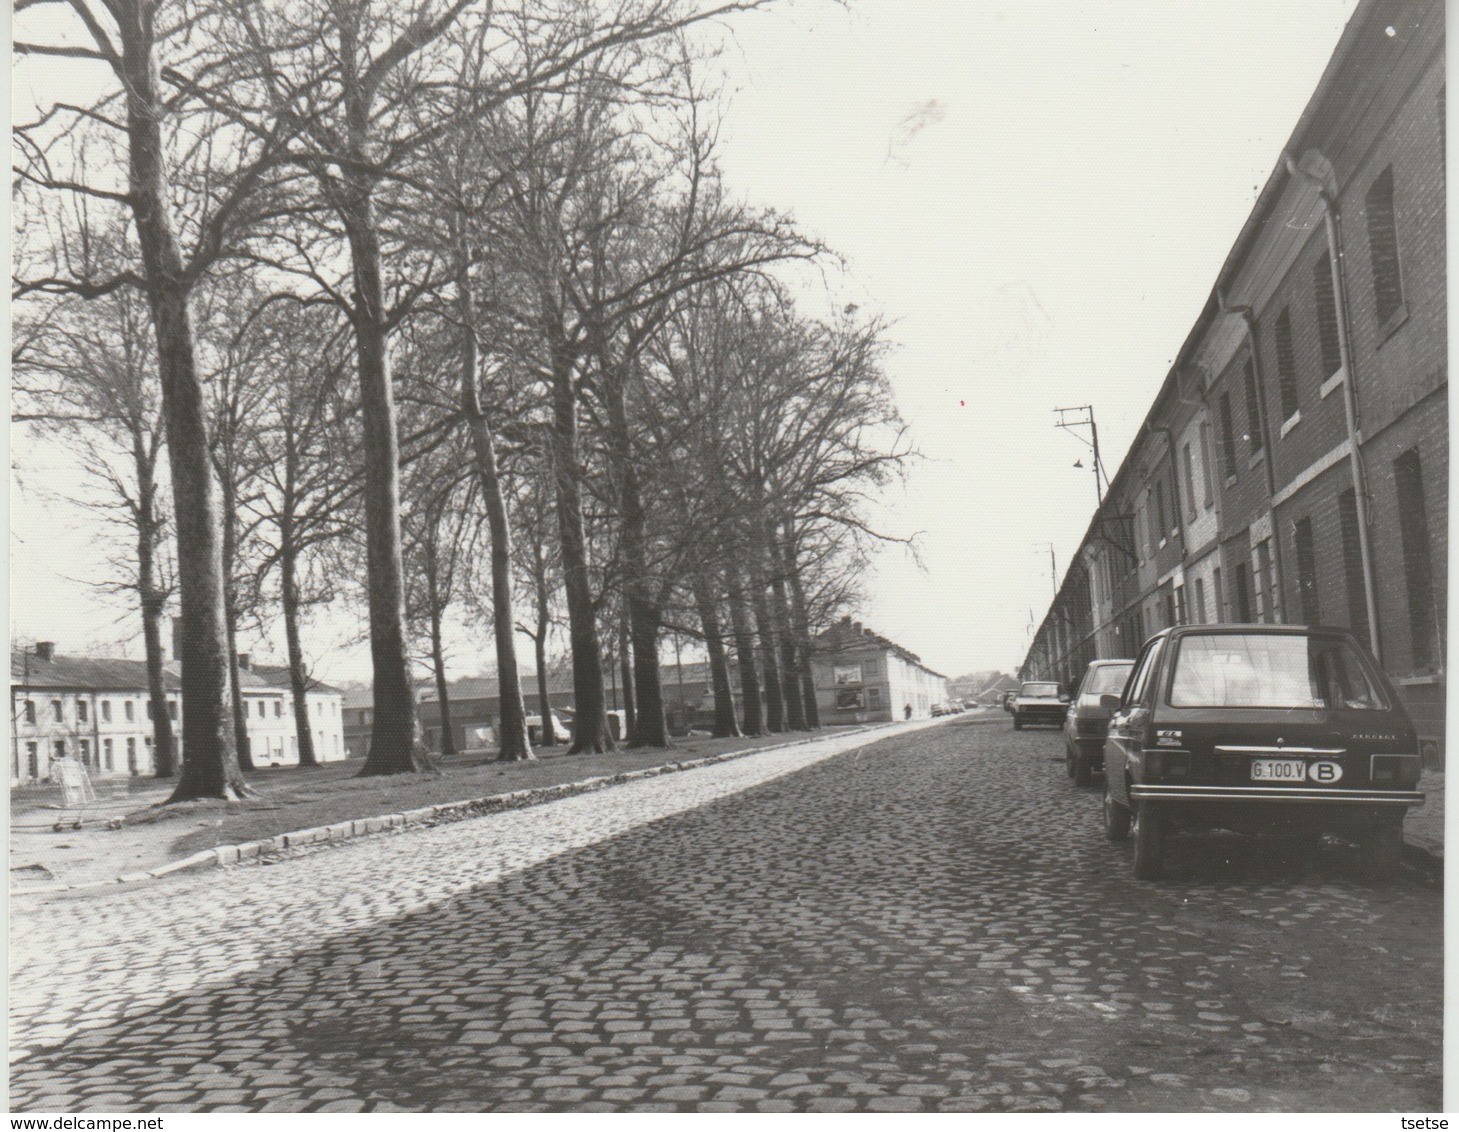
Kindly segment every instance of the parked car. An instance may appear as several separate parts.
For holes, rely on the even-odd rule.
[[[1066,770],[1078,786],[1089,786],[1094,769],[1102,770],[1104,741],[1111,712],[1101,701],[1102,695],[1121,692],[1135,662],[1129,659],[1101,659],[1089,664],[1067,711],[1064,724]]]
[[[1020,730],[1026,724],[1037,723],[1055,725],[1062,725],[1069,701],[1069,696],[1057,682],[1030,681],[1022,684],[1011,706],[1014,730]]]
[[[1390,875],[1399,866],[1405,812],[1425,799],[1416,787],[1422,767],[1415,728],[1379,667],[1352,635],[1343,629],[1274,625],[1206,625],[1169,628],[1148,640],[1121,695],[1106,694],[1103,701],[1112,711],[1104,753],[1104,819],[1107,838],[1118,841],[1134,833],[1134,875],[1149,880],[1161,874],[1165,842],[1170,833],[1228,829],[1239,833],[1284,835],[1313,847],[1329,831],[1359,842],[1374,876]]]
[[[543,727],[543,717],[539,714],[526,714],[525,721],[529,742],[536,744],[542,743]],[[564,723],[561,717],[555,712],[550,712],[555,741],[561,743],[569,740],[571,736],[570,726]]]

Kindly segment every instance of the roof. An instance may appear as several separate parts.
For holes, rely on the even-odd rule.
[[[946,679],[944,674],[936,672],[922,662],[920,656],[868,628],[863,627],[860,622],[853,622],[848,615],[815,637],[816,652],[824,654],[863,648],[889,652],[935,676]]]
[[[11,652],[11,683],[13,688],[40,689],[147,692],[149,687],[146,661],[139,660],[60,656],[45,660],[31,651],[22,649]],[[243,692],[282,692],[288,689],[287,669],[270,667],[262,670],[239,669],[239,685]],[[177,693],[181,689],[181,670],[178,662],[168,662],[163,665],[164,689]],[[283,679],[274,679],[277,673],[283,673]],[[331,691],[326,685],[317,685]]]
[[[250,671],[266,681],[272,686],[290,688],[292,684],[289,667],[284,665],[264,665],[254,664],[248,669],[242,671]],[[343,690],[309,676],[306,680],[306,692],[338,695],[343,696]]]

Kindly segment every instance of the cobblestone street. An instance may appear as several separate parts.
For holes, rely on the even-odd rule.
[[[1284,858],[1256,839],[1174,840],[1162,883],[1131,880],[1128,848],[1103,839],[1097,790],[1076,789],[1064,775],[1060,734],[956,718],[853,749],[865,736],[795,747],[460,824],[361,841],[277,864],[195,874],[148,886],[13,902],[11,929],[11,1106],[14,1111],[579,1110],[826,1111],[1439,1110],[1443,910],[1438,882],[1408,873],[1384,887],[1365,883],[1349,849],[1329,841],[1313,860]]]

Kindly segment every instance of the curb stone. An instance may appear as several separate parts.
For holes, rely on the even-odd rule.
[[[342,842],[374,834],[413,827],[430,828],[444,821],[464,820],[505,810],[522,808],[631,782],[821,741],[880,731],[901,721],[866,726],[834,736],[816,735],[772,745],[727,752],[581,780],[422,807],[410,810],[288,832],[255,841],[214,847],[150,870],[121,874],[113,881],[98,881],[75,884],[57,883],[12,889],[10,895],[14,897],[108,888],[115,884],[137,883],[195,869],[228,867],[247,861],[270,863],[290,850]]]

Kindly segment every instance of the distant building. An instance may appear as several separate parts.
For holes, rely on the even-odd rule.
[[[812,665],[821,722],[825,725],[882,721],[904,718],[906,707],[911,706],[911,718],[930,718],[932,707],[947,702],[947,677],[925,666],[918,655],[861,625],[847,616],[815,638]]]
[[[145,661],[58,656],[52,642],[40,642],[32,649],[11,650],[12,711],[10,777],[12,786],[50,779],[54,760],[75,759],[85,765],[94,779],[154,774],[152,711]],[[239,680],[254,764],[262,767],[298,764],[297,738],[286,669],[252,669],[241,655]],[[315,752],[320,761],[343,759],[341,693],[325,684],[316,684],[308,691],[309,716],[315,725]],[[178,758],[184,758],[180,669],[175,661],[164,665],[164,684]]]

